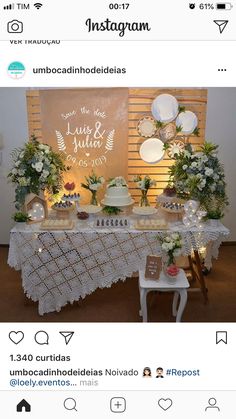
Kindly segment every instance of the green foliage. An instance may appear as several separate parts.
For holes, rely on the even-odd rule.
[[[224,214],[220,209],[217,209],[213,210],[209,210],[207,213],[207,217],[205,218],[210,219],[219,219],[223,218]]]
[[[117,215],[121,213],[122,211],[121,209],[117,207],[106,206],[104,207],[103,208],[103,212],[109,215]]]
[[[165,124],[163,122],[156,120],[156,127],[159,128],[163,128]]]
[[[206,142],[201,146],[201,150],[204,154],[209,155],[213,154],[211,153],[216,153],[218,152],[218,148],[219,146],[210,142]]]
[[[30,141],[25,144],[22,148],[15,149],[11,154],[13,163],[12,168],[8,176],[12,183],[16,185],[15,196],[15,205],[17,209],[20,209],[24,203],[26,195],[30,193],[39,194],[41,190],[47,190],[49,194],[53,195],[59,192],[63,185],[63,173],[70,169],[65,165],[64,156],[60,153],[54,152],[50,146],[40,143],[35,136],[32,136]]]
[[[176,132],[178,133],[182,132],[183,127],[180,125],[181,126],[176,126]]]
[[[26,221],[30,220],[30,218],[27,213],[25,213],[18,211],[20,212],[17,212],[11,217],[15,220],[13,221],[20,222],[28,222]]]
[[[207,141],[201,148],[201,151],[194,153],[192,146],[188,144],[183,152],[175,156],[175,163],[170,169],[170,182],[173,182],[177,192],[178,197],[186,199],[195,199],[199,201],[202,207],[206,210],[208,214],[217,214],[217,218],[222,217],[226,206],[228,205],[228,200],[226,192],[226,185],[223,165],[220,162],[217,155],[218,146]]]
[[[179,106],[178,110],[179,114],[186,111],[186,107],[184,106],[179,105]]]
[[[163,144],[163,150],[166,151],[171,147],[170,143],[167,143],[167,142]]]
[[[200,129],[197,127],[196,127],[193,132],[193,135],[199,137],[200,135]]]

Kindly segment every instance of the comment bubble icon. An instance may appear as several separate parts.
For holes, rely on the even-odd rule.
[[[45,331],[39,331],[35,334],[34,338],[36,343],[40,345],[48,345],[49,343],[49,336],[47,332]]]

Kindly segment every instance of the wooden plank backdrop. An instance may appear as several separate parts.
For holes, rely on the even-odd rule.
[[[167,155],[162,161],[154,165],[149,165],[142,161],[139,155],[139,149],[144,139],[140,137],[137,131],[137,125],[139,120],[145,115],[151,116],[151,104],[155,97],[163,93],[168,93],[176,97],[180,105],[185,106],[187,110],[193,111],[198,116],[198,126],[200,130],[200,137],[190,136],[190,143],[196,146],[202,145],[205,140],[206,111],[207,109],[207,89],[184,89],[142,88],[131,88],[129,91],[129,104],[128,113],[129,123],[128,146],[128,154],[127,158],[128,170],[128,177],[130,192],[137,203],[140,198],[140,191],[136,189],[133,181],[133,177],[138,174],[143,175],[148,174],[157,181],[156,187],[149,190],[148,196],[151,203],[155,203],[156,196],[161,193],[163,189],[166,185],[168,180],[168,174],[169,168],[173,162]],[[41,123],[39,90],[29,90],[27,93],[27,106],[28,118],[29,136],[33,134],[40,139],[42,139]]]

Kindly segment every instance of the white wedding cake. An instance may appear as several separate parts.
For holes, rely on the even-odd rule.
[[[104,199],[102,203],[107,206],[111,206],[115,207],[126,206],[133,204],[133,201],[130,194],[128,190],[127,184],[124,178],[122,177],[116,177],[110,181],[107,187],[106,192]]]

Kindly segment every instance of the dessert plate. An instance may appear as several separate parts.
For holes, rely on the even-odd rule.
[[[135,200],[131,199],[131,201],[129,203],[116,205],[111,205],[106,203],[104,199],[102,201],[101,199],[101,204],[105,206],[115,207],[119,208],[122,207],[126,207],[134,204]]]
[[[156,208],[152,207],[133,207],[133,213],[139,215],[152,215],[156,214],[158,210]]]
[[[101,206],[91,205],[82,205],[84,206],[79,206],[80,210],[87,212],[89,214],[94,214],[98,213],[102,211],[102,207]]]

